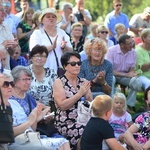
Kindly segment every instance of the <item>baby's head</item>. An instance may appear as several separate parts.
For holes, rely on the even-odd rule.
[[[125,33],[125,28],[124,24],[120,23],[117,23],[115,26],[115,30],[118,36]]]
[[[105,117],[106,119],[107,117],[107,121],[110,117],[112,112],[112,98],[110,96],[106,95],[98,95],[98,97],[97,95],[93,101],[92,108],[94,116],[101,118]]]
[[[124,94],[122,93],[116,93],[115,95],[114,93],[113,100],[113,109],[118,110],[126,110],[127,109],[126,98]]]

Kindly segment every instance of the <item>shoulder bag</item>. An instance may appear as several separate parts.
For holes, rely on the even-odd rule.
[[[86,126],[87,123],[93,115],[92,116],[92,111],[91,106],[92,108],[92,102],[86,100],[82,101],[80,101],[82,100],[78,101],[77,112],[78,116],[77,117],[77,122],[78,124],[82,124],[82,125]]]
[[[38,132],[34,132],[30,130],[26,130],[25,132],[15,137],[15,143],[19,145],[22,145],[27,146],[25,145],[32,146],[42,146],[42,144],[40,138],[40,133]]]
[[[62,75],[64,75],[65,71],[62,67],[59,66],[58,58],[56,52],[54,48],[53,50],[55,57],[57,65],[57,73],[58,77]],[[52,46],[52,42],[49,36],[45,30],[45,32]]]
[[[13,125],[12,115],[12,111],[11,107],[5,106],[1,90],[0,91],[1,104],[0,107],[0,143],[13,143],[14,141]]]
[[[54,121],[54,119],[48,120],[43,120],[45,119],[41,120],[42,121],[38,122],[36,131],[40,132],[41,135],[45,135],[49,137],[50,137],[55,133],[57,133],[57,130],[54,124],[55,119]],[[30,112],[32,111],[31,107],[31,103],[28,95],[27,93],[27,97],[29,106]]]

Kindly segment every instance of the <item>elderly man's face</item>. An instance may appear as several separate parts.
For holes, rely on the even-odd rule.
[[[1,3],[0,5],[0,25],[4,20],[5,14],[5,10],[3,6],[2,5]]]

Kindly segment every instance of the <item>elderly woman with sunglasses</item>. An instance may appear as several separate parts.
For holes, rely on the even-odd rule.
[[[65,74],[54,81],[53,91],[54,99],[58,108],[57,107],[56,118],[56,126],[60,134],[64,135],[70,142],[72,150],[76,150],[77,144],[83,132],[84,126],[80,124],[77,123],[77,108],[78,102],[83,96],[87,101],[92,101],[92,95],[90,89],[90,82],[86,80],[83,78],[78,77],[78,74],[80,71],[81,62],[79,53],[74,52],[67,52],[63,54],[61,58],[61,62],[63,66],[66,71]]]
[[[12,110],[8,101],[9,98],[12,94],[13,89],[11,88],[14,86],[13,79],[10,75],[4,73],[0,73],[0,95],[1,93],[3,98],[4,104],[5,104],[7,109],[6,109],[8,114],[11,116],[12,114]],[[0,143],[0,150],[7,150],[7,144],[4,144]],[[3,134],[1,138],[1,133],[0,135],[0,139],[2,138],[6,138],[5,137]],[[1,107],[2,100],[0,96],[0,105]]]
[[[20,134],[24,133],[26,131],[24,130],[30,129],[34,131],[36,131],[37,123],[42,120],[44,116],[49,114],[50,112],[49,113],[50,108],[41,103],[37,103],[35,99],[28,93],[27,92],[30,86],[32,74],[30,70],[27,68],[23,66],[18,66],[14,68],[11,73],[14,79],[14,83],[15,85],[13,89],[13,94],[9,99],[9,103],[10,103],[13,110],[13,117],[14,135],[15,137]],[[55,135],[51,137],[47,137],[46,134],[41,140],[43,147],[47,147],[45,148],[56,150],[56,149],[63,150],[70,150],[70,146],[68,141],[63,137],[62,136],[56,137]],[[14,143],[15,144],[11,146],[13,146],[16,144]]]
[[[105,26],[101,25],[102,26],[98,26],[96,30],[97,36],[98,37],[106,42],[107,48],[108,48],[114,45],[113,41],[108,39],[108,30]]]
[[[106,43],[102,40],[98,38],[93,39],[95,40],[91,40],[89,39],[86,41],[84,46],[86,54],[87,54],[88,58],[82,62],[81,69],[79,75],[80,77],[85,78],[91,82],[91,90],[94,97],[100,94],[106,94],[110,95],[112,87],[113,75],[113,69],[112,65],[108,60],[104,59],[106,52],[107,52]]]

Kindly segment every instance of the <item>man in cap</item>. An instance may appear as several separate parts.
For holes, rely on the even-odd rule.
[[[143,13],[133,15],[133,16],[130,21],[129,23],[130,27],[130,30],[134,33],[136,37],[139,37],[141,31],[145,28],[150,28],[150,7],[146,7],[143,12]]]

